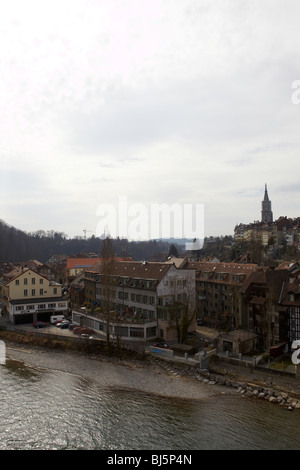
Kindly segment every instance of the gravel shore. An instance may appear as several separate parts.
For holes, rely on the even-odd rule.
[[[62,351],[49,350],[41,348],[12,344],[7,346],[7,360],[21,361],[25,366],[47,370],[54,370],[72,374],[93,380],[98,383],[101,387],[106,388],[131,389],[166,397],[170,397],[184,399],[203,400],[224,393],[223,387],[211,387],[207,384],[198,382],[194,377],[178,374],[171,369],[162,368],[159,364],[140,361],[115,360],[110,358],[87,356],[77,353]]]
[[[248,397],[262,398],[271,402],[286,406],[292,409],[300,409],[300,381],[294,379],[290,380],[286,377],[276,376],[276,379],[261,371],[250,372],[245,368],[229,368],[220,371],[220,367],[215,367],[214,371],[204,372],[194,367],[181,367],[174,364],[149,357],[145,360],[125,359],[95,355],[51,349],[25,344],[7,343],[7,360],[20,361],[24,366],[49,371],[59,371],[90,379],[106,389],[133,390],[165,397],[201,401],[225,394],[243,394]]]

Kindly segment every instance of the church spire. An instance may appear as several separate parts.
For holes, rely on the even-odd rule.
[[[267,189],[267,185],[265,182],[265,190],[264,197],[264,201],[269,201],[268,193]]]
[[[271,208],[271,201],[269,200],[267,188],[267,184],[265,182],[265,188],[264,199],[262,202],[261,221],[265,223],[272,223],[273,221],[273,214]]]

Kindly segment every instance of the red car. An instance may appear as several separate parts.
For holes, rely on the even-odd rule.
[[[49,324],[47,322],[37,321],[33,323],[33,327],[36,328],[43,328],[49,326]]]
[[[76,327],[73,329],[73,333],[81,335],[79,334],[93,334],[94,332],[95,331],[91,329],[86,327]]]

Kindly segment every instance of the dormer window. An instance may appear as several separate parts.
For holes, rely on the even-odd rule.
[[[294,302],[295,300],[295,296],[292,292],[291,294],[290,292],[289,297],[290,302]]]

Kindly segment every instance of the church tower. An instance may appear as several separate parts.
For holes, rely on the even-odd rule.
[[[271,202],[269,199],[267,190],[267,186],[265,183],[265,188],[264,199],[262,202],[261,221],[265,223],[272,223],[273,221],[273,214],[271,208]]]

